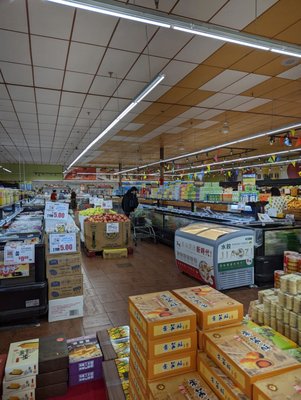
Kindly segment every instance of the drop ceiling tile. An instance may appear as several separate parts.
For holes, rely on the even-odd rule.
[[[31,34],[36,35],[40,35],[63,39],[69,39],[71,32],[73,17],[75,10],[70,7],[66,7],[55,4],[48,2],[32,0],[29,0],[29,14],[30,28]]]
[[[55,131],[56,126],[55,124],[51,124],[41,123],[39,124],[41,132],[43,130],[45,130],[53,132]]]
[[[101,120],[110,122],[114,120],[119,114],[120,113],[116,111],[104,110],[101,114],[100,116]]]
[[[94,76],[92,75],[73,72],[71,72],[67,71],[65,75],[63,90],[70,91],[82,92],[86,93],[88,90],[92,82]]]
[[[43,104],[37,103],[37,105],[38,113],[42,115],[47,115],[56,116],[58,112],[58,107],[57,105]]]
[[[10,98],[7,90],[5,86],[4,85],[0,85],[0,99],[5,100],[10,100]]]
[[[62,125],[69,126],[69,127],[74,125],[76,121],[76,118],[75,117],[71,118],[73,117],[67,117],[59,116],[58,121],[57,120],[58,125]]]
[[[161,83],[153,90],[147,95],[146,100],[146,101],[151,102],[153,102],[159,99],[168,92],[170,91],[171,87]],[[135,109],[136,111],[136,106]],[[139,107],[139,104],[138,105]]]
[[[84,94],[76,93],[71,93],[63,92],[62,95],[61,101],[61,105],[68,106],[70,106],[81,107],[85,98],[85,96]]]
[[[218,93],[212,96],[211,96],[205,100],[198,104],[198,106],[203,107],[212,108],[210,107],[215,107],[223,102],[224,102],[234,97],[234,95],[222,93]]]
[[[206,121],[205,121],[199,124],[194,126],[194,128],[203,129],[209,128],[210,127],[218,123],[218,121],[212,121],[208,120]]]
[[[145,83],[138,82],[132,81],[124,80],[120,85],[118,88],[118,96],[130,99],[133,99],[139,95],[144,88],[145,87]],[[145,99],[149,99],[147,95]]]
[[[277,77],[282,78],[294,80],[300,79],[301,77],[301,64],[299,64],[294,67],[278,75],[277,76]]]
[[[121,112],[124,109],[130,104],[130,101],[128,100],[117,98],[111,98],[107,103],[105,107],[106,110],[109,110]],[[133,109],[133,111],[131,112],[135,112],[140,103]]]
[[[41,87],[43,87],[51,89],[56,89],[60,90],[62,86],[63,77],[64,75],[64,71],[62,70],[54,69],[39,67],[34,67],[35,85]]]
[[[26,64],[30,64],[30,60],[29,45],[28,36],[29,35],[10,31],[0,30],[1,55],[1,61],[15,62],[20,63]]]
[[[60,116],[67,117],[77,117],[80,111],[80,108],[78,107],[72,107],[64,106],[60,106],[59,113]]]
[[[263,82],[271,78],[268,76],[261,75],[255,74],[248,74],[248,75],[239,80],[231,85],[223,89],[223,92],[228,93],[235,94],[239,94]]]
[[[25,1],[18,0],[20,1],[0,1],[0,29],[5,29],[23,32],[28,32],[27,26]]]
[[[68,46],[68,41],[36,36],[32,36],[31,40],[32,46],[33,65],[40,66],[50,68],[64,69],[66,61]]]
[[[227,110],[231,110],[231,109],[249,101],[253,99],[252,98],[247,96],[236,96],[218,105],[219,108]]]
[[[212,0],[209,2],[206,0],[186,0],[184,1],[180,1],[177,5],[172,12],[174,14],[184,16],[189,18],[196,19],[203,21],[208,21],[228,0]]]
[[[109,48],[105,54],[98,72],[98,75],[109,76],[109,73],[112,72],[112,78],[118,78],[123,79],[134,63],[138,59],[138,55],[134,53],[120,50],[112,49]],[[137,78],[134,79],[137,80]]]
[[[126,77],[128,79],[140,81],[147,82],[151,81],[166,65],[168,63],[168,59],[164,58],[145,55],[141,55]]]
[[[190,120],[190,118],[184,118],[176,117],[172,119],[167,122],[166,125],[167,126],[178,127],[176,126],[180,125],[185,122]]]
[[[17,112],[24,113],[35,114],[36,112],[36,108],[35,103],[29,102],[19,101],[15,101],[14,99],[14,106]]]
[[[177,134],[182,132],[188,128],[185,127],[176,127],[172,128],[168,130],[166,130],[166,133],[173,134]]]
[[[190,63],[186,63],[181,61],[172,60],[162,71],[165,75],[164,84],[166,85],[173,86],[185,77],[192,71],[197,67],[197,64]]]
[[[148,40],[152,37],[158,27],[142,24],[138,22],[129,21],[121,19],[117,27],[110,44],[111,47],[139,53],[144,49],[147,44]]]
[[[34,132],[32,131],[38,131],[38,127],[37,123],[29,122],[22,122],[22,127],[25,131],[26,128],[26,130],[30,130],[31,133],[30,134]]]
[[[155,56],[159,56],[167,58],[171,58],[175,56],[187,43],[191,39],[191,35],[186,33],[177,31],[170,29],[169,30],[165,29],[160,29],[151,41],[148,48],[151,55]]]
[[[19,128],[9,127],[8,127],[7,126],[6,131],[12,138],[12,135],[18,136],[16,135],[22,135],[22,131],[19,126]],[[13,141],[13,138],[12,139]]]
[[[78,117],[81,118],[86,119],[90,121],[90,126],[93,120],[94,121],[98,116],[100,112],[100,110],[92,109],[87,109],[83,108],[80,113]]]
[[[179,115],[179,117],[184,118],[192,118],[196,117],[206,110],[205,108],[197,107],[191,107],[190,109]]]
[[[21,123],[26,122],[32,122],[36,123],[37,121],[37,117],[35,113],[19,112],[18,113],[18,118]],[[29,104],[31,104],[30,102]]]
[[[259,98],[255,98],[235,108],[232,109],[235,111],[239,111],[243,112],[248,111],[252,109],[267,103],[271,101],[270,99]]]
[[[91,74],[96,74],[101,60],[103,56],[104,52],[104,48],[90,45],[86,44],[72,42],[71,45],[68,58],[67,69],[71,71],[86,73]]]
[[[115,81],[117,80],[111,78],[105,77],[96,76],[94,81],[90,90],[90,93],[94,94],[98,94],[104,96],[111,96],[115,91],[117,87],[117,86],[120,82],[120,80]]]
[[[56,105],[59,104],[61,91],[60,93],[60,91],[41,89],[36,89],[36,94],[37,102],[39,103],[48,104],[52,104]]]
[[[56,121],[57,117],[53,115],[39,115],[39,123],[50,123],[48,124],[56,123]]]
[[[83,105],[83,107],[87,108],[88,109],[95,109],[100,110],[105,106],[109,99],[109,97],[103,96],[92,95],[88,95]]]
[[[38,134],[38,129],[36,125],[36,128],[27,127],[23,127],[23,122],[22,124],[22,129],[23,131],[26,136],[29,135],[36,134],[34,133]]]
[[[21,101],[34,102],[35,100],[34,96],[34,92],[33,88],[18,86],[7,85],[11,98],[15,101],[16,100]]]
[[[196,36],[176,55],[176,59],[178,60],[195,63],[200,64],[205,60],[217,50],[224,45],[225,42],[209,38]]]
[[[206,83],[201,87],[199,88],[202,90],[206,90],[218,92],[218,91],[222,90],[233,83],[241,79],[245,76],[247,75],[247,73],[239,71],[231,70],[226,70],[221,73]]]
[[[220,110],[216,110],[212,109],[210,110],[208,110],[203,113],[199,114],[201,115],[193,118],[197,118],[196,119],[208,120],[224,112],[225,111]]]
[[[4,128],[20,128],[19,122],[16,120],[3,120],[2,119],[1,124]],[[2,135],[2,132],[1,133]]]
[[[12,112],[14,111],[12,106],[12,102],[9,100],[0,100],[0,111],[8,111]]]
[[[0,68],[3,74],[6,83],[10,83],[22,85],[32,85],[33,81],[32,80],[32,70],[30,66],[18,64],[9,63],[1,62],[0,64]]]
[[[145,124],[130,123],[125,127],[124,126],[123,130],[128,131],[136,131],[143,127],[144,125]]]

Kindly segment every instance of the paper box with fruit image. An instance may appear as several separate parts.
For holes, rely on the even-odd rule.
[[[135,368],[130,368],[129,373],[129,382],[130,388],[134,387],[136,394],[137,392],[138,398],[139,399],[148,399],[149,397],[149,392],[148,388],[145,390],[135,370]]]
[[[268,340],[272,342],[276,347],[282,350],[286,350],[294,348],[298,347],[297,346],[297,344],[283,335],[268,326],[260,326],[252,328],[252,330],[260,334]]]
[[[142,333],[148,340],[153,340],[168,336],[182,334],[195,331],[196,329],[196,314],[178,299],[169,291],[164,291],[162,292],[152,293],[129,297],[129,305],[130,317],[134,319]]]
[[[173,294],[179,298],[184,303],[196,313],[197,317],[198,327],[202,330],[212,329],[217,327],[236,324],[242,321],[243,315],[243,305],[235,300],[209,286],[204,285],[195,287],[172,290]]]
[[[11,343],[9,349],[5,370],[5,382],[33,375],[37,375],[39,371],[39,339],[33,339],[19,342]]]
[[[292,371],[277,376],[277,379],[273,378],[264,379],[264,380],[256,382],[253,386],[253,400],[299,400],[301,397],[301,369],[296,370]]]
[[[286,371],[295,369],[300,367],[300,364],[292,357],[272,344],[272,343],[256,332],[242,325],[241,327],[233,327],[205,333],[205,351],[222,370],[243,390],[246,395],[251,396],[252,390],[252,384],[256,381],[281,374]]]
[[[149,383],[150,397],[151,400],[163,400],[167,399],[178,400],[184,400],[188,399],[195,400],[203,399],[210,400],[218,400],[218,398],[207,384],[200,375],[196,371],[164,379],[158,380],[155,382]]]
[[[35,391],[34,389],[32,390],[27,390],[21,391],[16,394],[10,393],[12,394],[6,393],[8,394],[3,394],[2,399],[3,400],[35,400]]]
[[[34,390],[36,387],[36,376],[35,375],[31,376],[25,377],[18,379],[18,382],[12,381],[8,381],[7,383],[4,379],[3,384],[3,395],[16,395],[20,392],[26,390]]]

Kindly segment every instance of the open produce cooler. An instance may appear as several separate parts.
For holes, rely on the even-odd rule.
[[[176,262],[179,269],[195,278],[220,290],[250,285],[254,284],[254,233],[248,229],[226,227],[221,225],[204,223],[197,223],[177,230],[175,237],[175,252]]]

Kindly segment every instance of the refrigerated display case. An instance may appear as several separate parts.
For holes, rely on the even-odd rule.
[[[208,284],[217,289],[222,290],[237,287],[245,286],[254,284],[254,232],[248,229],[227,227],[219,224],[213,224],[202,222],[178,229],[175,234],[175,251],[176,263],[180,271],[183,271],[204,283]]]

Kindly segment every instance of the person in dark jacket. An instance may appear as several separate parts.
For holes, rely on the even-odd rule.
[[[70,207],[73,211],[77,209],[76,193],[74,190],[71,193],[71,198]]]
[[[133,187],[127,191],[123,197],[122,202],[122,208],[126,216],[129,217],[131,212],[132,212],[138,207],[139,201],[138,203],[137,193],[138,191],[136,187]]]

